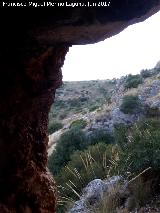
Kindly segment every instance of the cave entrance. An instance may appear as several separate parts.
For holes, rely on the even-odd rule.
[[[88,7],[79,8],[61,7],[44,8],[46,4],[36,4],[39,8],[32,8],[32,4],[28,10],[25,3],[25,10],[19,7],[23,5],[16,5],[16,3],[12,9],[10,4],[5,4],[1,13],[1,30],[0,67],[1,71],[0,96],[0,178],[0,212],[4,213],[9,212],[50,212],[54,213],[57,199],[56,187],[53,178],[49,175],[47,167],[48,157],[47,153],[48,139],[48,115],[50,107],[54,100],[54,96],[56,89],[62,84],[62,75],[61,70],[65,57],[70,45],[95,43],[118,33],[128,26],[143,20],[155,13],[160,9],[160,0],[155,1],[137,0],[133,1],[113,0],[113,4],[106,8]],[[62,152],[64,147],[63,145],[58,157],[63,157]],[[15,12],[16,7],[20,8]],[[81,63],[80,59],[77,65]]]
[[[56,147],[56,142],[60,140],[61,136],[70,137],[75,137],[65,133],[71,131],[72,127],[76,127],[87,130],[90,133],[98,128],[106,127],[105,130],[111,133],[113,126],[111,121],[109,124],[109,120],[115,119],[113,116],[113,112],[118,105],[119,98],[129,94],[130,95],[136,95],[138,86],[142,84],[146,86],[144,82],[151,81],[150,77],[156,80],[158,75],[160,66],[158,62],[160,59],[159,51],[160,47],[159,41],[160,31],[157,31],[157,20],[160,21],[160,13],[157,14],[144,22],[129,27],[119,34],[104,41],[96,44],[81,46],[75,46],[71,47],[63,67],[63,84],[56,92],[55,100],[54,104],[51,108],[49,116],[49,149],[48,151],[49,157],[52,156]],[[55,174],[57,175],[60,171],[61,166],[66,164],[68,160],[66,162],[62,162],[60,156],[55,160],[54,169],[56,168]],[[58,147],[62,152],[62,159],[65,154],[63,148]],[[157,114],[156,110],[151,110],[150,113]],[[64,137],[62,137],[63,142],[65,142]],[[82,141],[79,137],[77,141]],[[126,120],[126,123],[131,121],[130,120]],[[58,158],[60,161],[60,167],[59,165]],[[125,84],[128,85],[125,89]],[[128,77],[128,84],[126,83]],[[157,94],[153,97],[155,98]]]

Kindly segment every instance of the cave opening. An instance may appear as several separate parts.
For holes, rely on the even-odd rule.
[[[48,155],[47,157],[48,141],[48,114],[54,99],[55,90],[62,84],[62,76],[61,69],[63,65],[66,54],[71,45],[92,44],[101,41],[118,33],[128,26],[144,20],[159,11],[160,7],[160,0],[145,1],[132,1],[129,5],[128,1],[118,0],[120,1],[113,0],[113,4],[106,8],[67,8],[28,8],[24,9],[18,8],[17,12],[6,6],[1,14],[1,32],[0,67],[1,71],[0,86],[0,155],[0,212],[4,213],[8,213],[22,212],[26,213],[37,212],[43,213],[44,212],[54,213],[57,200],[57,190],[53,178],[48,171],[47,167]]]
[[[158,42],[160,34],[160,32],[157,28],[156,19],[160,21],[160,13],[157,13],[156,15],[141,23],[129,27],[119,34],[113,37],[109,38],[105,41],[90,45],[76,46],[71,47],[67,55],[62,69],[63,77],[63,84],[56,92],[55,100],[54,104],[51,108],[49,115],[49,145],[48,149],[49,161],[49,166],[50,170],[55,176],[64,174],[65,173],[59,174],[65,167],[70,159],[66,157],[64,151],[68,156],[69,143],[67,148],[58,148],[61,153],[63,159],[54,158],[54,170],[53,168],[51,159],[56,147],[56,142],[65,143],[71,136],[76,142],[76,136],[78,139],[76,143],[84,141],[77,137],[85,131],[91,134],[96,130],[96,134],[104,134],[103,137],[108,137],[113,128],[108,126],[108,130],[105,125],[109,125],[108,120],[113,120],[113,114],[110,112],[115,110],[118,95],[121,96],[137,94],[136,88],[140,85],[145,85],[144,87],[147,87],[144,83],[149,76],[155,72],[155,81],[158,80],[159,67],[159,63],[157,63],[160,59],[159,51],[160,47]],[[133,86],[134,89],[129,89],[132,87],[128,87],[125,91],[124,86],[126,80],[129,75],[136,79],[136,82],[139,82],[137,86]],[[74,182],[73,185],[66,185],[73,195],[75,193],[73,188]],[[82,131],[76,133],[71,132],[75,127],[81,129]],[[159,108],[158,111],[151,110],[152,115],[154,114],[159,117]],[[74,151],[70,150],[72,154],[77,150],[81,150],[81,147],[76,147]],[[103,132],[97,133],[98,128]],[[133,123],[137,121],[140,117],[138,117]],[[124,121],[128,124],[130,120]],[[107,142],[112,143],[107,138]],[[112,135],[110,140],[113,140]]]

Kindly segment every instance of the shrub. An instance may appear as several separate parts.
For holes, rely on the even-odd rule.
[[[83,151],[78,151],[74,153],[71,157],[71,161],[64,167],[62,169],[58,176],[56,177],[56,181],[58,185],[62,185],[60,191],[62,196],[63,193],[64,195],[73,199],[77,199],[79,197],[77,196],[81,194],[83,188],[92,180],[96,178],[102,178],[100,179],[106,178],[109,173],[109,170],[112,165],[111,161],[114,161],[117,156],[117,147],[112,145],[108,145],[101,143],[88,147],[88,149],[82,152]]]
[[[106,89],[104,87],[100,86],[99,85],[98,89],[101,94],[106,95],[106,93],[109,91],[106,91]]]
[[[101,129],[96,129],[98,130],[94,130],[91,135],[88,136],[88,140],[87,138],[89,144],[92,145],[102,142],[101,143],[109,144],[114,143],[114,138],[112,134],[105,130]]]
[[[139,84],[143,83],[142,82],[142,78],[139,74],[137,75],[130,75],[132,74],[128,75],[127,79],[126,80],[124,85],[125,89],[133,88],[137,88]]]
[[[144,206],[148,200],[148,199],[152,197],[152,182],[151,180],[146,182],[142,181],[141,178],[139,178],[130,185],[130,188],[132,195],[128,200],[126,207],[122,208],[123,204],[127,201],[123,198],[122,197],[119,192],[122,191],[123,185],[125,183],[119,183],[112,187],[110,191],[108,193],[104,193],[103,198],[103,199],[98,202],[97,205],[92,205],[91,208],[91,212],[96,213],[120,213],[118,212],[124,213],[135,212],[136,208],[140,209],[140,207]]]
[[[81,129],[86,128],[84,127],[88,124],[87,123],[85,120],[81,119],[77,120],[76,120],[71,123],[70,128],[76,128]]]
[[[154,76],[155,75],[160,73],[160,68],[154,68],[152,72],[153,72]]]
[[[90,146],[87,150],[83,151],[77,151],[70,157],[70,161],[61,170],[56,179],[57,184],[60,185],[59,190],[61,197],[65,197],[66,200],[71,199],[73,200],[79,198],[83,188],[92,180],[96,178],[104,179],[109,175],[121,175],[126,178],[130,177],[129,179],[136,176],[148,167],[152,167],[152,171],[156,172],[160,170],[160,121],[155,119],[149,120],[139,122],[132,127],[128,131],[126,126],[117,126],[116,128],[115,141],[118,141],[120,145],[126,143],[125,148],[121,150],[118,145],[108,145],[103,143],[99,143],[95,145]],[[144,182],[139,178],[134,181],[132,185],[134,190],[132,192],[134,197],[135,205],[143,205],[146,200],[151,193],[151,190],[153,186],[152,181],[149,176],[149,180]],[[104,201],[101,206],[96,209],[96,213],[101,209],[106,209],[106,205],[113,210],[118,201],[115,193],[113,196],[107,198],[111,200]],[[58,212],[66,212],[66,208],[62,208],[62,211],[58,207]]]
[[[50,122],[48,129],[48,133],[51,134],[62,128],[63,128],[63,124],[59,122],[52,122],[51,124]]]
[[[130,95],[132,96],[124,96],[122,102],[121,107],[120,105],[120,109],[123,113],[127,114],[131,114],[135,112],[136,112],[136,110],[140,109],[140,104],[138,96],[134,96]]]
[[[119,124],[115,126],[114,129],[114,135],[115,141],[124,152],[126,145],[127,147],[128,137],[128,126],[127,126],[123,124]]]
[[[68,102],[68,106],[69,104],[71,108],[77,107],[81,107],[82,103],[81,104],[80,98],[74,98],[76,99],[72,99],[67,101]]]
[[[95,111],[95,110],[99,108],[99,105],[95,105],[97,104],[89,106],[89,112]]]
[[[72,130],[68,131],[61,135],[61,136],[58,142],[57,143],[56,148],[53,152],[51,156],[49,157],[48,166],[51,172],[55,175],[57,175],[60,170],[63,166],[67,164],[67,163],[70,159],[70,156],[77,150],[83,150],[86,146],[86,138],[84,132],[78,129],[70,129]]]
[[[67,164],[67,163],[70,159],[70,157],[74,152],[78,150],[82,150],[86,149],[89,145],[94,145],[100,142],[108,145],[114,142],[114,139],[112,135],[107,132],[103,130],[96,130],[92,135],[88,136],[86,136],[84,132],[77,126],[75,127],[73,129],[73,127],[68,131],[63,134],[62,135],[57,143],[56,148],[53,152],[51,156],[49,158],[48,165],[51,172],[55,175],[57,175],[62,167]]]
[[[66,105],[65,101],[61,100],[56,100],[54,103],[54,105],[53,110],[54,108],[57,109],[62,109],[66,107]]]
[[[134,173],[136,174],[140,172],[149,167],[152,167],[152,170],[160,170],[160,142],[159,144],[160,138],[160,121],[156,120],[148,120],[146,121],[140,122],[133,126],[130,133],[131,134],[128,142],[124,152],[122,152],[120,156],[120,160],[118,164],[118,171],[121,171],[122,175],[128,172],[133,175]]]
[[[159,118],[160,116],[160,109],[158,107],[156,108],[157,107],[153,108],[148,108],[150,107],[146,108],[146,114],[145,112],[146,116],[146,117],[150,117]]]
[[[142,70],[140,73],[140,74],[142,77],[143,78],[147,78],[152,76],[153,75],[151,71],[152,70],[149,70],[145,69],[146,70]]]

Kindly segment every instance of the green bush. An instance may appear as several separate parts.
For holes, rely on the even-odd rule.
[[[139,74],[137,75],[133,75],[129,74],[126,80],[124,85],[125,89],[133,88],[137,88],[138,86],[138,85],[142,83],[142,78]]]
[[[114,133],[115,140],[119,145],[112,144],[108,145],[104,143],[100,143],[91,146],[87,149],[83,151],[77,151],[70,157],[70,161],[63,167],[59,173],[55,178],[57,183],[59,187],[60,196],[66,198],[66,200],[70,199],[73,200],[78,199],[81,194],[83,188],[92,180],[96,178],[104,179],[109,175],[117,175],[117,174],[130,179],[149,167],[152,167],[152,171],[160,171],[160,121],[155,119],[148,119],[150,120],[142,121],[137,123],[132,127],[128,128],[128,130],[126,126],[115,126],[116,129]],[[150,186],[148,187],[148,183],[142,183],[140,188],[136,181],[137,188],[135,187],[133,192],[135,197],[140,205],[144,203],[143,202],[150,193],[151,192],[147,192],[148,188],[150,190]],[[65,206],[61,208],[63,209],[59,208],[57,212],[66,212]],[[143,188],[146,193],[141,193]]]
[[[66,107],[66,102],[62,100],[57,100],[54,102],[53,109],[55,108],[56,109],[62,109]]]
[[[117,155],[117,147],[112,145],[107,145],[103,143],[100,143],[93,146],[88,147],[88,149],[82,152],[83,151],[78,151],[73,154],[69,163],[64,167],[62,169],[58,176],[55,178],[57,183],[57,184],[61,186],[61,195],[64,194],[64,195],[73,199],[78,199],[77,195],[81,193],[83,188],[92,180],[98,178],[106,178],[109,173],[112,163],[110,162],[114,161]]]
[[[152,76],[153,75],[151,71],[152,70],[149,70],[145,69],[146,70],[142,70],[140,73],[140,74],[142,77],[143,78],[147,78]]]
[[[89,112],[95,111],[95,110],[99,108],[99,105],[95,105],[97,104],[89,106]]]
[[[49,124],[48,129],[48,133],[51,134],[62,128],[63,128],[63,124],[59,122],[53,122]]]
[[[129,173],[133,175],[143,171],[145,169],[149,167],[156,171],[160,170],[160,121],[156,120],[148,120],[146,121],[140,122],[133,126],[131,130],[130,131],[130,137],[128,137],[128,141],[127,145],[124,150],[119,157],[118,167],[117,169],[122,175],[126,174],[127,175]]]
[[[127,147],[128,137],[128,126],[127,126],[123,124],[119,124],[115,126],[114,129],[114,135],[115,141],[124,152],[126,145]]]
[[[122,102],[121,107],[120,105],[120,109],[123,113],[127,114],[131,114],[135,112],[139,109],[140,109],[140,104],[138,96],[134,96],[130,95],[131,96],[124,96]]]
[[[114,143],[114,138],[112,134],[105,130],[101,129],[96,129],[98,130],[93,131],[91,135],[89,135],[87,139],[88,143],[88,144],[93,145],[94,145],[101,142],[102,143],[109,144]]]
[[[75,128],[82,129],[86,127],[87,123],[86,121],[82,119],[78,119],[78,120],[73,121],[70,126],[70,128]]]
[[[74,98],[76,99],[72,99],[67,101],[68,102],[68,106],[69,104],[71,108],[78,107],[78,108],[82,106],[80,105],[84,105],[83,104],[80,100],[80,98]]]
[[[153,70],[153,74],[156,75],[160,73],[160,68],[154,68]]]
[[[67,163],[70,159],[70,156],[77,150],[83,150],[86,146],[86,138],[84,132],[76,128],[75,128],[68,131],[63,134],[62,135],[57,143],[56,148],[53,152],[51,156],[49,157],[48,166],[51,172],[55,175],[57,175],[60,170],[63,166],[67,164]]]

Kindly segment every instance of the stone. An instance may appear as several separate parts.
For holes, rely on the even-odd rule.
[[[75,202],[74,206],[73,207],[68,213],[90,213],[90,211],[88,210],[84,199],[82,199],[80,200]]]
[[[105,180],[97,179],[96,179],[92,181],[83,189],[82,194],[82,195],[79,201],[76,201],[71,210],[68,211],[68,213],[85,213],[90,212],[89,207],[94,205],[103,199],[105,193],[106,195],[107,191],[109,193],[112,188],[122,180],[123,179],[119,176],[114,176]]]
[[[124,114],[118,107],[116,108],[112,111],[112,117],[113,123],[114,125],[123,123],[124,124],[130,124],[134,123],[134,122],[138,119],[136,118],[141,116],[141,114],[134,114],[136,113],[132,114]]]

